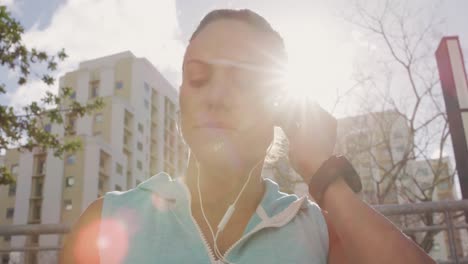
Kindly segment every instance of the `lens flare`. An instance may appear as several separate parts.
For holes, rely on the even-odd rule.
[[[103,220],[93,222],[82,228],[80,232],[78,233],[76,243],[73,252],[75,262],[81,264],[89,264],[100,263],[102,259],[107,263],[123,263],[128,251],[129,238],[126,226],[120,221],[112,219],[101,219]]]

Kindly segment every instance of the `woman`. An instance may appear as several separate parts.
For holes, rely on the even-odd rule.
[[[331,156],[334,143],[332,136],[327,139],[323,135],[334,135],[317,124],[317,114],[313,112],[304,115],[294,114],[283,108],[276,112],[279,87],[272,80],[273,66],[286,58],[282,39],[261,16],[248,10],[215,10],[206,16],[192,36],[184,58],[182,85],[180,89],[181,131],[191,153],[186,175],[173,180],[163,173],[154,176],[130,191],[109,193],[89,206],[67,238],[61,256],[61,263],[334,263],[436,263],[416,245],[389,222],[359,199],[348,185],[349,179],[345,160]],[[267,172],[262,169],[266,154],[270,149],[275,124],[281,126],[289,138],[289,157],[296,171],[309,183],[311,195],[318,203],[279,192],[276,183],[263,179]]]

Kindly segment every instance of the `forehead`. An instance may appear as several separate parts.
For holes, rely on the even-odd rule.
[[[191,42],[188,47],[185,56],[185,61],[192,59],[203,60],[228,60],[236,62],[241,62],[265,64],[271,64],[278,60],[278,50],[274,48],[272,37],[266,33],[258,31],[253,26],[241,21],[229,19],[222,19],[210,23],[204,27]]]

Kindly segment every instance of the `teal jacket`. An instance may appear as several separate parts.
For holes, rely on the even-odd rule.
[[[117,263],[221,263],[214,256],[192,215],[190,204],[191,198],[187,186],[180,180],[174,180],[165,173],[159,173],[130,190],[125,192],[110,192],[105,195],[102,209],[100,259],[102,264]],[[264,196],[255,213],[251,218],[242,237],[223,255],[231,263],[267,263],[290,264],[295,263],[326,264],[328,256],[328,233],[326,223],[319,207],[305,197],[300,198],[295,195],[290,195],[280,192],[277,183],[265,178],[266,187]]]

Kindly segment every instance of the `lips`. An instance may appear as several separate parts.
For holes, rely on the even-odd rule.
[[[193,126],[196,128],[206,128],[217,129],[234,130],[234,127],[231,125],[226,123],[220,122],[207,122],[205,123],[200,124]]]
[[[225,122],[213,121],[209,121],[211,122],[200,122],[200,123],[195,125],[194,128],[204,128],[219,129],[234,130],[234,126]]]

